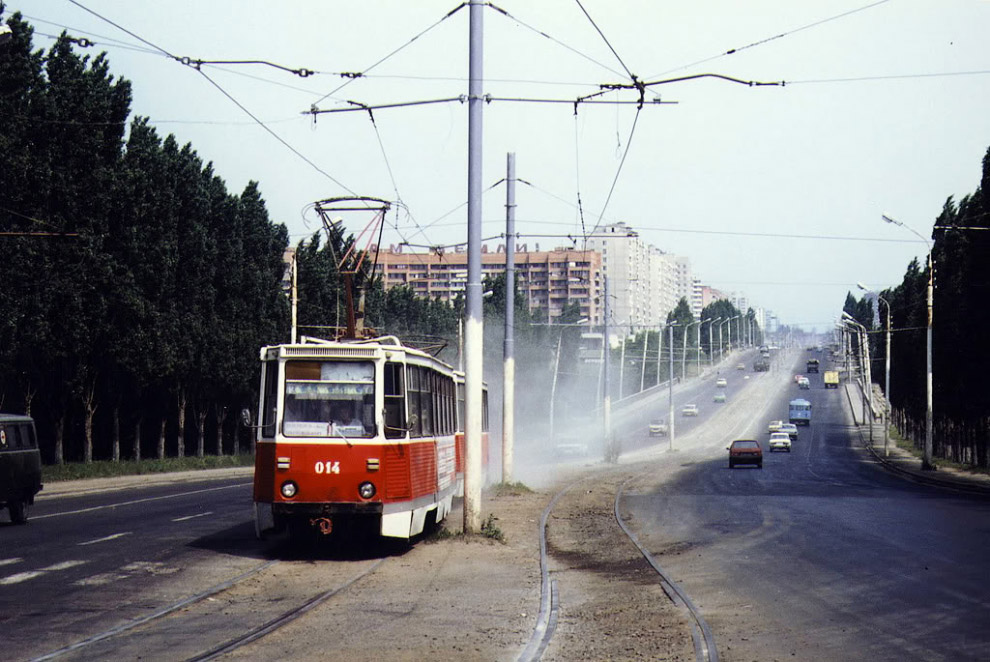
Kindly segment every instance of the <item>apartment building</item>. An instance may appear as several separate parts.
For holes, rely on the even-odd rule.
[[[576,302],[580,307],[581,315],[594,324],[601,324],[601,255],[595,251],[560,248],[549,251],[529,250],[526,244],[516,245],[514,258],[519,290],[525,298],[530,312],[545,308],[551,320],[558,318],[567,304]],[[388,250],[373,248],[377,253],[377,274],[381,276],[387,289],[398,286],[409,286],[419,296],[450,302],[465,292],[467,281],[467,252],[463,250],[438,253],[424,253],[408,252],[400,246],[391,246]],[[505,272],[505,245],[499,244],[493,253],[483,244],[481,252],[482,276],[494,276]]]

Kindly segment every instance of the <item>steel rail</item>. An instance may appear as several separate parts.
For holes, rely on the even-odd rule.
[[[164,617],[178,610],[203,600],[228,589],[278,563],[275,559],[260,564],[249,570],[194,595],[183,599],[145,616],[137,618],[59,649],[31,659],[31,662],[39,662],[50,660],[93,644],[113,637],[150,622]]]
[[[283,613],[277,617],[201,654],[188,658],[187,662],[205,662],[243,647],[294,621],[330,598],[344,590],[373,572],[388,559],[382,558],[356,574],[342,584],[313,596],[300,605]]]
[[[659,576],[662,588],[672,602],[687,611],[691,619],[692,638],[694,642],[695,652],[697,662],[718,662],[719,658],[713,633],[700,611],[685,592],[667,574],[648,550],[643,547],[635,533],[629,529],[622,519],[619,512],[619,506],[626,484],[634,478],[630,477],[623,482],[616,492],[613,511],[616,522]]]

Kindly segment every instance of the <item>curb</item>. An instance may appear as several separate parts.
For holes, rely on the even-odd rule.
[[[914,483],[974,495],[990,497],[990,478],[985,479],[963,475],[945,470],[939,475],[935,472],[926,472],[916,468],[903,466],[901,461],[885,457],[878,452],[875,446],[870,444],[865,437],[863,427],[867,424],[858,422],[856,418],[856,410],[847,383],[844,387],[852,415],[853,422],[857,429],[862,445],[883,468],[891,473]]]
[[[73,497],[159,485],[210,481],[241,477],[249,478],[253,475],[254,467],[246,466],[164,473],[157,473],[51,482],[45,484],[43,490],[34,498],[39,501],[60,497]]]

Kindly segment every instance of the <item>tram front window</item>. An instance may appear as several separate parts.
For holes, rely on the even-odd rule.
[[[291,437],[371,437],[374,433],[374,365],[369,362],[321,361],[288,361],[285,366],[285,384],[283,425],[283,435]]]

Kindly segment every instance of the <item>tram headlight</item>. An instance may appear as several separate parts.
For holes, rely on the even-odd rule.
[[[360,485],[358,490],[360,496],[364,499],[370,499],[376,495],[376,489],[373,483],[369,482],[365,482]]]
[[[293,498],[298,492],[298,487],[295,482],[290,480],[283,483],[280,489],[282,496],[286,498]]]

